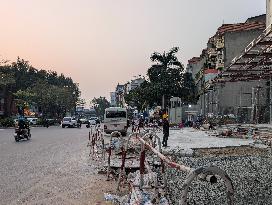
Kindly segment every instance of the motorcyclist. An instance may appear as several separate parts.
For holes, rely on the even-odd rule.
[[[24,117],[19,117],[18,122],[18,126],[21,131],[22,129],[23,134],[25,135],[30,133],[29,123],[28,122],[26,118]]]
[[[78,125],[76,126],[81,127],[82,122],[81,121],[78,117],[77,124]]]

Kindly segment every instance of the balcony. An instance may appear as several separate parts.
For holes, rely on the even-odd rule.
[[[212,48],[209,48],[207,52],[210,58],[212,57],[216,57],[217,55],[216,49]]]

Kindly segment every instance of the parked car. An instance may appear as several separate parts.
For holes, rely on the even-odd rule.
[[[97,123],[97,119],[99,118],[95,117],[91,117],[89,120],[89,124],[92,125],[96,125]]]
[[[69,127],[76,127],[77,123],[77,122],[76,118],[72,117],[64,117],[62,121],[62,128]]]
[[[85,118],[81,118],[80,120],[82,124],[88,124],[90,122]]]
[[[38,120],[38,118],[27,118],[27,120],[28,120],[30,125],[36,125]]]

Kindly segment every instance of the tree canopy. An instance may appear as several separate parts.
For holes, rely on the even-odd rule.
[[[128,105],[135,107],[142,111],[148,107],[153,107],[158,105],[162,105],[163,97],[167,103],[171,97],[181,97],[184,103],[192,103],[196,102],[196,87],[193,78],[189,74],[184,72],[184,67],[179,61],[176,55],[179,50],[178,46],[169,50],[169,52],[165,52],[161,53],[155,52],[151,55],[150,59],[154,64],[148,69],[147,74],[148,80],[143,83],[137,88],[129,92],[129,94],[125,95],[125,99]]]
[[[91,101],[94,106],[95,112],[96,110],[96,115],[101,118],[103,118],[105,113],[105,109],[109,107],[110,107],[110,103],[105,97],[101,97],[101,95],[99,98],[95,98]]]
[[[23,101],[29,104],[34,104],[38,106],[40,111],[44,116],[53,117],[62,117],[68,111],[73,111],[79,98],[80,93],[79,89],[78,84],[74,83],[70,77],[66,77],[62,74],[58,75],[57,72],[53,71],[39,70],[30,65],[28,61],[18,58],[17,61],[10,64],[0,65],[0,78],[5,80],[1,80],[0,86],[5,87],[5,96],[10,95],[12,98],[11,104],[14,101]],[[10,104],[5,106],[11,106]],[[6,113],[7,116],[10,113]]]

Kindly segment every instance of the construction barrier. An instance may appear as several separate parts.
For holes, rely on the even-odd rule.
[[[162,188],[164,189],[167,188],[167,182],[165,174],[165,168],[167,167],[175,169],[184,172],[188,173],[185,181],[182,187],[182,192],[180,202],[181,205],[187,205],[188,191],[189,187],[193,181],[197,178],[212,183],[217,183],[217,177],[215,176],[220,176],[223,180],[226,186],[227,190],[227,197],[228,205],[234,205],[234,191],[232,182],[230,178],[225,171],[217,167],[213,166],[206,167],[202,167],[194,169],[185,165],[174,162],[166,156],[162,154],[161,142],[159,137],[158,137],[154,128],[151,130],[143,130],[142,134],[137,127],[136,131],[129,135],[126,145],[122,144],[121,147],[121,154],[122,154],[120,171],[119,173],[117,185],[117,191],[120,191],[121,181],[126,178],[126,174],[125,170],[126,166],[126,162],[129,146],[133,137],[135,137],[141,146],[141,150],[139,154],[140,164],[140,177],[139,184],[135,185],[136,184],[129,183],[131,189],[134,195],[139,195],[134,197],[136,199],[140,202],[141,197],[140,194],[143,189],[154,189],[156,195],[159,199],[159,189]],[[155,176],[154,185],[149,187],[144,185],[144,177],[145,173],[152,173],[152,169],[146,159],[147,150],[151,151],[155,155],[160,159],[160,173],[163,179],[163,184],[159,185],[157,175]],[[94,148],[98,141],[102,142],[103,146],[102,147],[104,155],[104,161],[105,159],[105,153],[106,149],[104,144],[103,133],[102,135],[103,130],[96,129],[96,130],[91,129],[89,133],[89,141],[92,147],[92,153],[94,156]],[[111,133],[109,146],[107,149],[108,154],[107,163],[107,180],[110,180],[111,164],[111,160],[113,153],[113,136],[117,137],[120,140],[124,140],[120,132],[116,131]]]

